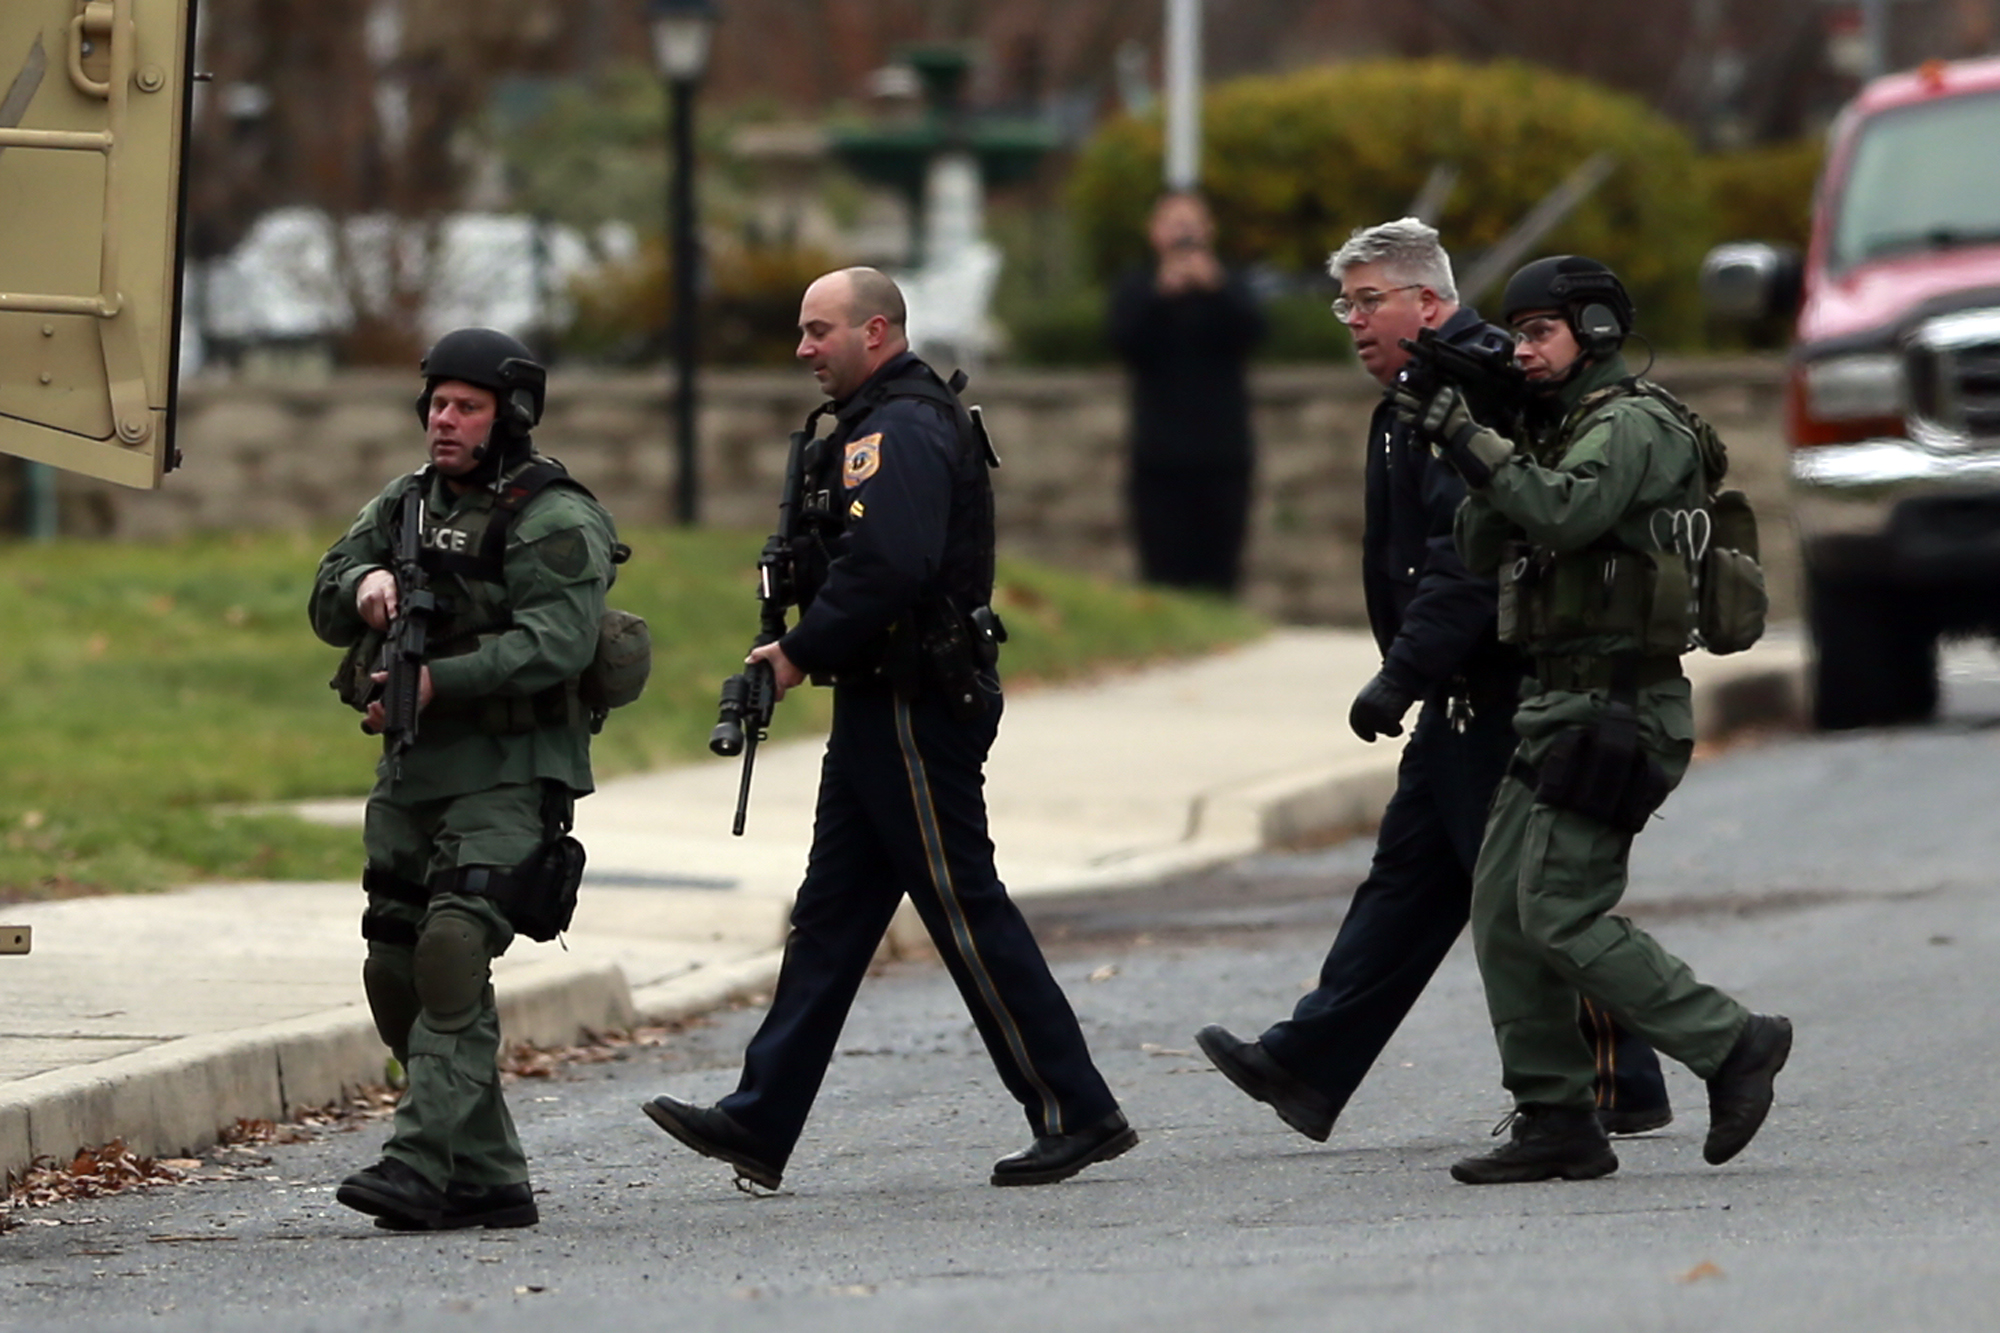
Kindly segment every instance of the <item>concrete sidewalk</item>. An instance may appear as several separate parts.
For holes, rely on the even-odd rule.
[[[0,963],[0,1169],[121,1138],[137,1152],[172,1155],[201,1149],[238,1118],[280,1118],[382,1077],[385,1053],[362,1004],[356,883],[207,885],[171,893],[16,905],[7,921],[34,927],[34,953]],[[1010,696],[986,785],[1001,874],[1016,897],[1145,884],[1247,853],[1372,824],[1393,789],[1399,742],[1360,743],[1345,726],[1348,701],[1379,663],[1365,632],[1289,629],[1223,655]],[[590,869],[567,947],[520,942],[495,968],[508,1038],[562,1044],[582,1031],[681,1019],[769,985],[808,845],[822,739],[785,740],[782,708],[774,742],[760,750],[746,836],[729,836],[740,765],[718,760],[608,782],[579,807],[577,832],[589,849]],[[1777,632],[1754,651],[1731,658],[1690,657],[1700,734],[1710,740],[1742,726],[1795,719],[1803,693],[1803,654],[1796,637]],[[359,827],[359,801],[306,806],[314,818]],[[891,936],[920,937],[907,909]]]

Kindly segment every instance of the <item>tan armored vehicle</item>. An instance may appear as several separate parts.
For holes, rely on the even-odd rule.
[[[134,487],[154,488],[178,460],[173,441],[180,268],[177,259],[184,210],[180,162],[190,99],[194,0],[0,0],[0,451]]]
[[[184,214],[181,163],[190,100],[194,0],[0,0],[0,452],[135,487],[154,488],[179,459],[172,440],[180,287],[179,243]],[[29,952],[28,926],[0,926],[0,954]]]

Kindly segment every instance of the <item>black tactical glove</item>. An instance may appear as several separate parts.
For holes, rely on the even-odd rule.
[[[1395,393],[1395,415],[1453,468],[1468,485],[1478,490],[1491,483],[1494,469],[1506,462],[1514,452],[1509,440],[1476,421],[1471,415],[1460,392],[1452,385],[1443,385],[1425,401],[1405,386]]]
[[[1359,692],[1351,705],[1349,717],[1350,727],[1360,739],[1372,743],[1380,736],[1399,737],[1403,730],[1401,720],[1414,701],[1414,695],[1391,683],[1382,673],[1377,673]]]

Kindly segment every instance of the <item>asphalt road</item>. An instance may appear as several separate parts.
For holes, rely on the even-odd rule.
[[[382,1124],[232,1155],[203,1182],[40,1210],[0,1241],[0,1326],[42,1329],[611,1330],[641,1325],[701,1329],[1255,1329],[1990,1330],[2000,1298],[2000,1180],[1992,1145],[1996,1056],[1989,987],[2000,974],[2000,821],[1992,809],[2000,760],[2000,678],[1984,655],[1954,657],[1946,720],[1931,728],[1830,738],[1772,737],[1707,757],[1634,850],[1632,912],[1712,980],[1797,1022],[1798,1042],[1766,1131],[1736,1163],[1702,1164],[1703,1090],[1683,1069],[1668,1074],[1679,1118],[1661,1134],[1620,1142],[1621,1172],[1598,1182],[1472,1189],[1445,1175],[1506,1110],[1468,949],[1461,944],[1324,1147],[1297,1137],[1209,1070],[1190,1038],[1208,1020],[1251,1032],[1285,1012],[1315,968],[1368,854],[1365,843],[1254,861],[1152,892],[1038,908],[1038,929],[1144,1142],[1129,1155],[1053,1188],[997,1190],[985,1184],[990,1161],[1027,1140],[941,970],[899,963],[865,988],[807,1135],[777,1196],[739,1194],[724,1167],[681,1150],[640,1116],[636,1104],[658,1091],[707,1100],[728,1090],[757,1010],[725,1012],[653,1049],[516,1085],[511,1096],[534,1161],[545,1221],[532,1231],[414,1236],[383,1234],[331,1202],[332,1183],[376,1155]]]

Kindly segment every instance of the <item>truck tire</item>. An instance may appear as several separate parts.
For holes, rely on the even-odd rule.
[[[1832,730],[1922,722],[1935,715],[1939,699],[1937,632],[1913,605],[1922,601],[1896,589],[1838,580],[1817,571],[1808,575],[1809,621],[1813,642],[1814,723],[1819,729]]]

